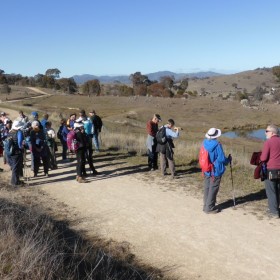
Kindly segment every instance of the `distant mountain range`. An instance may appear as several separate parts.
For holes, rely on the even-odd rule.
[[[152,81],[159,81],[161,77],[168,76],[174,76],[175,81],[179,80],[186,77],[191,78],[197,77],[198,78],[204,78],[208,77],[221,76],[226,74],[222,74],[209,71],[209,72],[186,73],[176,73],[168,71],[160,71],[155,73],[143,74],[146,75]],[[125,76],[126,75],[114,76],[97,76],[89,74],[84,74],[82,75],[75,75],[72,77],[75,81],[78,84],[82,84],[90,80],[97,79],[102,83],[119,83],[128,84],[132,82],[129,79],[129,75]]]

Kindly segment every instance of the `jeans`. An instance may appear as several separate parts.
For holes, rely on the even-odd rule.
[[[19,178],[21,174],[22,176],[23,170],[23,157],[22,153],[8,157],[11,164],[12,173],[11,180],[11,185],[14,186],[21,184]]]
[[[99,151],[99,140],[98,136],[99,138],[99,133],[97,132],[93,134],[93,143],[95,147],[95,150],[98,151]]]
[[[67,157],[67,148],[68,150],[67,146],[67,142],[63,140],[61,140],[62,148],[62,158],[64,161]]]

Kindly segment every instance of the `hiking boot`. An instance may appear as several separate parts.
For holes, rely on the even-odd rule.
[[[270,210],[267,211],[267,215],[269,218],[278,219],[279,219],[279,213],[276,213],[270,212]]]
[[[219,213],[219,209],[213,209],[215,210],[205,211],[206,214],[215,214]]]
[[[80,183],[86,183],[86,180],[82,177],[78,177],[78,180],[76,180]]]

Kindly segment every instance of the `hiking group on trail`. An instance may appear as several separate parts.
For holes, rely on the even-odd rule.
[[[57,169],[57,153],[58,149],[56,140],[60,141],[62,149],[62,162],[70,162],[69,155],[75,155],[77,160],[76,173],[76,181],[84,184],[88,175],[86,168],[87,163],[92,176],[99,174],[93,163],[93,152],[100,152],[100,135],[103,125],[102,120],[93,109],[87,115],[85,110],[80,110],[78,118],[76,113],[71,113],[68,119],[61,118],[57,133],[53,128],[48,114],[44,114],[40,122],[38,112],[32,112],[29,118],[20,110],[19,116],[13,121],[8,118],[5,112],[0,113],[0,153],[3,157],[4,163],[9,165],[12,172],[10,181],[12,186],[21,186],[25,183],[19,179],[23,177],[23,171],[26,165],[26,154],[30,153],[33,176],[37,178],[41,164],[43,168],[44,177],[49,177],[49,170]],[[222,145],[218,140],[222,133],[219,128],[210,128],[206,133],[199,152],[199,162],[204,178],[203,211],[208,214],[215,214],[221,211],[216,202],[222,177],[229,163],[231,168],[232,155],[225,156]],[[152,118],[146,122],[147,139],[146,141],[148,161],[148,168],[152,172],[158,169],[158,155],[160,162],[160,171],[162,176],[168,175],[166,171],[168,167],[173,180],[176,176],[173,139],[179,138],[182,128],[175,126],[175,121],[170,118],[165,125],[158,127],[162,120],[159,114],[154,114]],[[268,215],[279,219],[280,155],[280,140],[278,127],[272,124],[267,126],[265,142],[257,160],[250,161],[257,166],[256,170],[260,170],[265,186],[266,193],[268,200]]]
[[[22,111],[19,111],[19,117],[12,121],[8,119],[6,113],[2,111],[1,116],[6,117],[0,119],[0,126],[1,154],[4,160],[4,164],[8,164],[12,172],[10,184],[15,187],[24,185],[24,181],[20,180],[23,176],[23,171],[26,166],[26,154],[30,152],[31,162],[31,169],[33,172],[33,177],[37,177],[42,163],[45,178],[49,176],[49,170],[57,169],[56,153],[58,150],[56,140],[57,137],[61,143],[62,149],[62,162],[68,162],[67,153],[76,155],[77,161],[76,174],[77,172],[76,180],[80,183],[86,182],[85,177],[88,176],[86,169],[87,162],[94,177],[98,172],[93,165],[93,147],[95,144],[96,152],[99,152],[100,146],[98,135],[101,131],[103,123],[101,119],[93,109],[87,118],[85,111],[81,109],[79,118],[76,118],[76,113],[71,114],[68,120],[62,118],[60,121],[60,126],[57,132],[52,128],[52,123],[49,119],[49,115],[45,114],[40,122],[38,112],[32,112],[30,118],[24,115]]]

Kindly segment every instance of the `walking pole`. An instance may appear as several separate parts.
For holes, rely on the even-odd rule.
[[[232,188],[233,196],[233,200],[234,208],[236,206],[235,197],[235,193],[233,181],[232,166],[232,164],[230,160],[230,164],[231,176]]]

